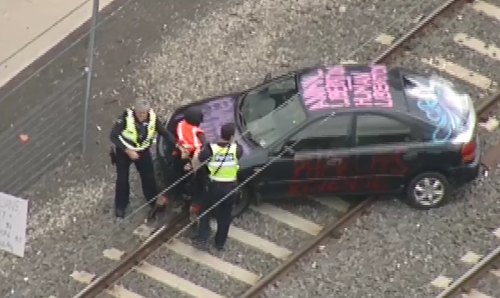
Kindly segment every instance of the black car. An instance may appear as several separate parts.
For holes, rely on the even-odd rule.
[[[401,68],[389,69],[382,65],[343,65],[307,68],[272,79],[267,76],[262,84],[244,92],[202,100],[177,109],[166,126],[173,133],[187,106],[201,105],[205,116],[202,127],[209,141],[217,141],[221,124],[235,122],[238,128],[237,139],[244,149],[239,180],[243,182],[254,174],[241,189],[240,197],[234,212],[237,216],[252,203],[275,198],[290,198],[320,196],[394,195],[402,198],[407,204],[418,209],[429,209],[443,205],[450,197],[453,190],[477,178],[479,174],[481,152],[477,135],[477,121],[471,98],[452,83],[436,76],[423,75]],[[167,166],[169,155],[165,153],[165,140],[159,139],[157,152]]]

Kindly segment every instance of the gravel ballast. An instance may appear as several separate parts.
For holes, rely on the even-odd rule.
[[[440,209],[426,212],[412,210],[398,201],[387,200],[376,203],[372,212],[358,221],[356,225],[349,227],[341,239],[328,243],[322,252],[309,257],[301,263],[299,273],[294,273],[292,277],[279,282],[277,287],[267,292],[267,297],[378,297],[390,298],[402,297],[409,298],[432,297],[438,292],[429,284],[441,274],[455,279],[468,269],[459,259],[469,251],[479,254],[486,253],[500,242],[492,233],[500,221],[499,211],[500,205],[497,201],[498,176],[491,176],[478,186],[469,188],[463,196],[458,196],[453,203]],[[304,279],[295,277],[308,276]]]
[[[412,210],[398,201],[387,200],[376,203],[373,211],[347,230],[340,240],[331,241],[321,253],[313,255],[302,262],[299,271],[267,291],[267,297],[279,298],[292,297],[339,297],[410,298],[433,297],[440,292],[430,284],[439,275],[457,278],[471,267],[459,260],[469,251],[483,255],[499,245],[500,241],[492,232],[500,226],[499,174],[496,169],[487,177],[461,189],[451,204],[439,209],[425,212]],[[499,44],[495,31],[496,20],[478,17],[478,13],[466,6],[457,16],[436,23],[443,28],[414,41],[411,50],[389,64],[396,64],[430,73],[435,71],[419,62],[420,58],[443,57],[488,77],[497,82],[500,78],[497,70],[499,62],[459,46],[453,40],[454,34],[464,32],[489,44]],[[498,297],[498,278],[491,275],[477,285],[478,290],[493,297]],[[477,88],[441,73],[460,84],[478,100],[486,98],[495,91]],[[481,130],[482,142],[487,149],[497,145],[500,135],[500,130],[489,133]],[[498,6],[500,1],[489,1]]]
[[[130,3],[101,27],[96,84],[95,111],[91,125],[92,139],[88,164],[75,159],[47,176],[24,196],[34,201],[30,222],[28,246],[24,260],[3,254],[0,260],[1,277],[0,296],[6,298],[55,296],[68,298],[83,286],[71,281],[69,276],[73,270],[84,270],[94,273],[103,273],[110,264],[101,260],[102,250],[111,247],[130,248],[139,240],[132,236],[132,231],[144,219],[145,211],[141,212],[118,227],[112,216],[113,169],[107,166],[107,132],[114,116],[138,94],[154,98],[158,111],[166,116],[177,106],[202,97],[244,88],[261,81],[265,74],[270,71],[275,75],[298,67],[324,62],[334,63],[347,57],[365,41],[374,36],[392,19],[405,20],[408,4],[402,1],[372,1],[369,6],[362,0],[326,1],[301,0],[292,2],[262,0],[253,2],[232,0],[212,2],[185,1],[182,7],[156,0]],[[285,243],[290,239],[301,239],[303,236],[276,235],[281,228],[275,223],[265,222],[264,217],[250,213],[235,222],[239,227],[245,227],[290,249],[297,246],[293,243]],[[163,297],[171,292],[162,292],[162,286],[132,273],[120,282],[150,298]],[[258,253],[248,251],[249,259],[256,259],[250,267],[255,274],[270,270],[264,254],[260,263]],[[217,289],[224,284],[216,274],[189,277]],[[245,251],[230,242],[226,253],[231,261],[245,257]],[[81,54],[71,52],[53,67],[57,69],[72,59],[84,59],[85,51]],[[131,209],[136,208],[143,202],[136,182]],[[52,77],[40,76],[41,83],[48,83],[62,75],[56,71]],[[236,283],[223,291],[234,293],[242,286]],[[289,206],[289,210],[300,214],[305,207]],[[413,13],[417,15],[429,3],[421,3]],[[316,219],[320,224],[325,217],[319,210]],[[290,286],[289,291],[301,290]],[[95,128],[100,125],[102,132]]]

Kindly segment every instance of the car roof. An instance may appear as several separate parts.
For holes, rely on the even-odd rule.
[[[366,110],[395,110],[405,113],[409,112],[408,102],[403,89],[403,82],[400,68],[395,68],[389,69],[383,65],[364,65],[354,64],[352,65],[322,66],[307,69],[299,73],[297,77],[298,90],[307,111],[315,116],[336,111],[341,111],[361,109]]]

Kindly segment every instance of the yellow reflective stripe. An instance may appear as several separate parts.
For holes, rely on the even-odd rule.
[[[235,167],[237,166],[237,162],[224,162],[221,167],[221,162],[217,162],[218,161],[214,162],[210,162],[208,163],[208,167],[212,167],[216,168],[220,167],[222,168],[226,168],[231,167],[229,168]]]
[[[156,114],[152,111],[150,111],[149,116],[148,133],[148,139],[152,139],[154,136],[156,132]]]
[[[232,144],[228,147],[222,147],[216,144],[210,144],[213,153],[211,161],[207,165],[210,173],[209,178],[214,181],[227,182],[232,182],[237,180],[237,175],[239,168],[237,157],[237,148],[236,144]],[[232,159],[222,162],[222,161],[226,155],[232,155]],[[218,171],[214,176],[214,174],[218,169]]]
[[[128,149],[137,151],[139,150],[143,150],[151,146],[156,134],[156,124],[157,118],[155,113],[150,109],[149,116],[149,120],[147,136],[145,140],[140,144],[138,142],[139,135],[137,130],[135,118],[132,109],[126,109],[127,114],[125,118],[125,129],[121,132],[120,140]],[[132,142],[135,146],[133,146],[128,142]]]
[[[233,182],[237,181],[237,178],[236,177],[232,178],[224,178],[211,176],[209,177],[212,181],[223,182]]]
[[[135,126],[135,120],[133,115],[133,111],[130,109],[126,109],[127,114],[125,118],[125,128],[122,132],[122,136],[127,140],[134,143],[136,146],[137,144],[138,134],[137,130]]]
[[[148,134],[146,138],[143,142],[143,143],[138,146],[141,149],[145,149],[151,146],[151,144],[155,137],[156,133],[156,114],[151,110],[150,109],[149,115]]]
[[[222,147],[216,144],[212,144],[209,146],[211,146],[213,153],[214,157],[216,155],[224,155],[227,153],[231,154],[232,152],[236,158],[237,149],[236,144],[230,144],[232,145],[228,147],[230,148],[224,147]]]
[[[120,136],[118,137],[121,142],[126,148],[134,151],[138,151],[140,149],[129,144],[129,142],[125,140],[122,136]]]

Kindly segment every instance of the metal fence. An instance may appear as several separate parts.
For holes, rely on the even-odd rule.
[[[4,86],[0,86],[0,190],[17,196],[35,182],[46,172],[58,165],[67,157],[70,152],[85,152],[87,141],[87,131],[89,115],[89,104],[92,92],[92,79],[95,34],[99,7],[99,0],[93,0],[93,14],[90,24],[84,32],[74,32],[75,36],[71,45],[60,43],[57,48],[53,48],[54,53],[48,53]],[[81,52],[88,51],[87,59],[74,60],[70,58],[77,52]],[[0,69],[6,66],[12,56],[0,63]],[[20,139],[20,135],[27,135],[30,139],[25,143]]]

